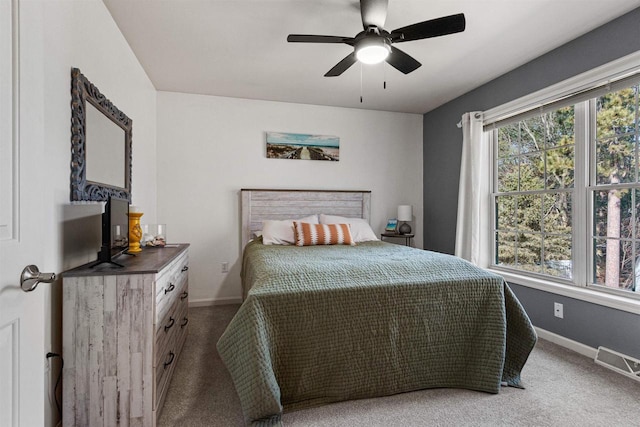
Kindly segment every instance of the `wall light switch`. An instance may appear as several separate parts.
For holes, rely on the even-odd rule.
[[[228,262],[222,262],[221,265],[221,272],[224,273],[228,273],[229,271],[229,266]]]

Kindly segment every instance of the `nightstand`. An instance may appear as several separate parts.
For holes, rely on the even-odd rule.
[[[404,238],[405,240],[405,246],[411,246],[411,240],[416,235],[412,234],[406,234],[388,233],[384,232],[386,233],[381,233],[381,239],[383,242],[385,238],[394,238],[399,239]]]

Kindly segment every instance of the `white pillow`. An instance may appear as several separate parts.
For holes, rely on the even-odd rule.
[[[263,221],[262,234],[264,245],[291,245],[295,244],[295,240],[293,224],[294,221],[309,223],[314,224],[318,224],[318,219],[317,215],[313,215],[304,218],[287,220],[267,220]]]
[[[339,216],[320,214],[320,224],[338,224],[345,223],[349,224],[352,237],[355,242],[375,241],[379,240],[367,221],[361,218],[350,218]]]

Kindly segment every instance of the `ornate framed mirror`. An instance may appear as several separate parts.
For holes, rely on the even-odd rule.
[[[71,186],[70,201],[106,201],[110,195],[131,201],[132,151],[132,120],[108,99],[76,68],[71,69]]]

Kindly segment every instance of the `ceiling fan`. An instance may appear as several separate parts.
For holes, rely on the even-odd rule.
[[[343,59],[324,75],[327,77],[339,76],[357,61],[367,64],[373,64],[385,61],[402,73],[407,74],[419,68],[422,64],[406,53],[392,46],[392,44],[441,36],[464,31],[466,23],[464,14],[456,14],[426,21],[407,26],[388,32],[383,28],[386,18],[388,6],[388,0],[360,0],[362,22],[365,29],[354,37],[290,34],[287,38],[287,42],[314,43],[343,43],[354,47],[354,51]]]

